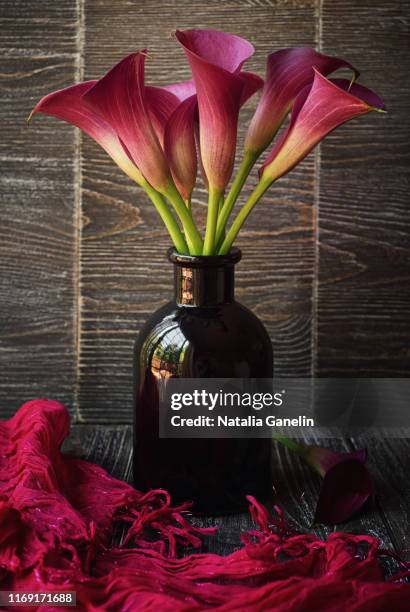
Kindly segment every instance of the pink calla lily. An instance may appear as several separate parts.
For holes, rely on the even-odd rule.
[[[158,87],[146,86],[145,91],[146,104],[148,111],[149,117],[153,128],[162,148],[163,148],[164,142],[165,129],[168,121],[172,114],[179,105],[180,104],[180,100],[170,89]]]
[[[214,30],[191,29],[176,32],[176,37],[183,49],[191,67],[192,79],[159,87],[145,84],[144,71],[146,51],[128,55],[100,79],[81,83],[53,93],[41,99],[33,111],[52,115],[75,125],[95,139],[126,174],[143,187],[159,213],[176,248],[181,252],[205,256],[227,253],[248,216],[271,183],[292,169],[331,131],[346,121],[373,110],[384,110],[383,102],[373,93],[355,82],[359,73],[345,60],[324,55],[307,48],[281,49],[268,57],[266,82],[256,74],[242,70],[244,64],[254,51],[252,44],[236,35]],[[270,142],[291,109],[289,125],[272,149],[260,171],[260,180],[228,228],[228,221],[244,184],[258,157]],[[241,163],[228,191],[235,159],[239,113],[242,106],[262,87],[262,96],[248,130]],[[195,185],[198,165],[208,192],[208,206],[205,239],[198,230],[191,209],[191,195]],[[340,68],[347,68],[353,72],[353,80],[327,79],[327,75]]]
[[[358,72],[351,64],[344,60],[319,53],[313,49],[305,47],[283,49],[273,53],[268,58],[266,79],[261,98],[254,116],[249,126],[245,142],[245,152],[251,152],[255,157],[267,148],[290,110],[295,99],[301,90],[312,82],[314,78],[314,68],[325,76],[341,68],[347,68],[353,71],[355,79],[359,76]]]
[[[356,514],[374,494],[374,485],[371,477],[365,465],[367,458],[367,450],[363,449],[349,453],[339,453],[320,447],[313,446],[307,448],[303,458],[323,477],[321,489],[315,512],[315,521],[327,524],[336,524],[346,521]]]
[[[195,124],[197,112],[197,100],[195,95],[185,99],[174,111],[167,123],[165,134],[164,147],[166,155],[170,165],[173,178],[176,185],[184,200],[189,202],[192,191],[195,185],[197,173],[197,161],[195,137]]]
[[[243,84],[243,89],[240,102],[241,107],[258,91],[262,88],[264,84],[264,80],[258,75],[254,73],[246,71],[242,71],[238,74],[242,80]]]
[[[145,51],[129,55],[116,65],[90,89],[84,94],[84,100],[113,127],[121,140],[125,145],[134,162],[148,182],[162,193],[170,182],[171,175],[166,159],[150,119],[147,105],[144,78]],[[167,92],[171,97],[173,93]]]
[[[316,70],[312,87],[306,87],[298,96],[295,101],[289,126],[272,150],[268,156],[260,171],[261,180],[263,184],[269,184],[292,169],[329,133],[342,124],[354,118],[374,110],[384,110],[384,104],[380,98],[370,90],[360,85],[351,85],[349,81],[343,79],[329,80]]]
[[[70,123],[82,130],[95,140],[111,157],[115,162],[127,175],[138,183],[142,181],[143,177],[126,152],[117,134],[110,124],[91,108],[84,100],[83,96],[97,81],[93,80],[85,82],[54,92],[43,97],[33,110],[31,115],[39,112],[50,115]]]
[[[190,64],[198,98],[200,133],[200,147],[203,166],[211,189],[222,193],[231,176],[235,157],[238,117],[245,86],[245,80],[239,73],[243,64],[254,52],[253,46],[247,41],[237,36],[212,30],[188,30],[176,32],[177,38],[183,47]]]
[[[166,85],[161,88],[166,90],[170,92],[176,96],[181,103],[187,98],[192,96],[196,94],[195,84],[192,79],[183,81]]]
[[[323,478],[321,489],[315,510],[315,521],[327,524],[336,524],[346,521],[356,514],[368,501],[374,497],[375,490],[373,481],[365,465],[367,458],[367,449],[362,449],[349,453],[340,453],[322,447],[305,445],[275,433],[274,438],[284,446],[297,454]]]

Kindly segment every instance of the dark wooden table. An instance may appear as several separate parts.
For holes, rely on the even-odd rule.
[[[294,455],[275,443],[273,457],[275,467],[273,484],[276,492],[276,502],[285,512],[289,520],[300,531],[312,531],[323,539],[334,530],[378,536],[384,547],[394,550],[403,558],[410,560],[410,486],[409,482],[410,464],[410,439],[394,439],[378,440],[363,437],[354,441],[321,440],[320,444],[347,451],[366,445],[369,452],[369,468],[376,482],[377,494],[374,504],[356,518],[336,527],[326,527],[322,525],[312,525],[316,499],[320,488],[320,479]],[[116,477],[130,482],[132,477],[132,428],[128,425],[74,425],[69,439],[64,446],[65,450],[101,465]],[[240,533],[247,530],[252,524],[247,513],[223,517],[193,517],[194,523],[206,526],[219,525],[218,534],[205,540],[203,550],[225,555],[240,547]]]

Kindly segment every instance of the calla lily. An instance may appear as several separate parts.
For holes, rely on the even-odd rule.
[[[165,88],[147,86],[145,89],[145,97],[149,116],[151,123],[162,149],[164,148],[164,139],[166,126],[172,114],[179,105],[181,100],[169,89]]]
[[[165,191],[171,177],[169,167],[151,122],[147,106],[144,82],[144,67],[146,51],[132,54],[123,59],[85,93],[84,100],[88,104],[113,127],[121,141],[125,144],[130,155],[136,165],[149,183],[160,192]],[[170,96],[174,97],[172,93],[166,92]]]
[[[200,130],[200,145],[202,161],[210,187],[222,193],[231,176],[235,157],[238,117],[245,86],[245,79],[238,74],[243,64],[254,52],[254,47],[247,41],[237,36],[212,30],[188,30],[176,32],[176,37],[183,47],[190,64],[198,98]]]
[[[307,48],[281,49],[268,57],[266,82],[256,74],[242,70],[244,64],[254,51],[252,44],[236,35],[213,30],[192,29],[176,32],[176,37],[183,49],[191,67],[192,79],[159,87],[146,85],[144,79],[145,51],[134,53],[124,58],[99,80],[87,81],[45,96],[32,111],[49,114],[69,122],[83,130],[98,142],[126,174],[144,188],[160,214],[178,251],[198,255],[227,254],[250,212],[272,182],[290,170],[300,161],[333,129],[348,120],[372,110],[384,110],[383,103],[374,93],[354,82],[359,74],[346,60],[324,55]],[[261,169],[259,182],[227,231],[229,217],[248,176],[258,157],[270,142],[290,110],[291,114],[289,125],[273,148]],[[228,190],[235,159],[239,113],[243,104],[262,87],[262,96],[247,133],[243,157],[239,169]],[[191,195],[195,185],[198,165],[208,192],[208,208],[205,241],[201,237],[191,212]],[[352,81],[325,78],[332,72],[343,67],[353,71]]]
[[[207,223],[203,253],[210,256],[214,251],[219,207],[224,190],[231,177],[235,159],[238,119],[240,107],[247,95],[247,85],[249,81],[243,75],[239,74],[244,63],[254,52],[253,46],[247,41],[237,36],[213,30],[188,30],[176,32],[177,38],[183,47],[190,64],[198,98],[199,120],[199,137],[201,157],[201,163],[205,173],[209,192]]]
[[[306,156],[323,138],[337,127],[354,118],[374,110],[384,110],[384,104],[380,98],[369,89],[342,79],[329,80],[321,74],[315,70],[315,76],[312,86],[304,89],[296,98],[288,128],[268,156],[260,172],[262,182],[272,182],[290,170]]]
[[[289,125],[268,156],[259,173],[260,181],[237,216],[218,250],[221,255],[229,251],[240,229],[253,208],[271,184],[293,168],[329,133],[342,124],[354,118],[372,111],[383,111],[385,107],[383,102],[375,93],[363,86],[341,79],[329,80],[315,70],[315,76],[312,85],[304,88],[298,95],[294,103]]]
[[[88,103],[112,125],[135,163],[151,186],[169,199],[177,212],[183,225],[191,254],[200,254],[202,250],[202,240],[190,213],[186,207],[180,193],[176,189],[166,157],[151,121],[153,117],[160,139],[165,129],[165,124],[170,112],[178,106],[178,98],[170,91],[161,91],[152,87],[148,94],[148,100],[152,105],[152,113],[149,112],[146,89],[144,83],[144,72],[145,52],[130,54],[116,65],[85,94],[84,99]],[[170,110],[165,108],[170,101]]]
[[[277,131],[283,122],[299,92],[314,80],[314,68],[325,76],[341,68],[348,68],[352,70],[356,79],[360,74],[348,61],[318,53],[313,49],[305,47],[283,49],[269,55],[267,62],[267,71],[265,83],[257,109],[249,126],[245,141],[244,152],[251,152],[256,157],[268,147]]]
[[[195,136],[195,123],[197,111],[197,100],[195,95],[185,99],[175,110],[167,123],[164,144],[165,152],[171,168],[173,178],[178,189],[185,201],[189,202],[192,191],[195,185],[197,173],[197,162]]]
[[[305,460],[323,477],[322,485],[315,513],[315,521],[327,524],[336,524],[348,520],[360,510],[368,500],[374,496],[374,485],[371,477],[365,465],[367,458],[367,450],[363,449],[350,453],[337,453],[325,448],[313,446],[308,448],[304,456]]]
[[[196,94],[195,84],[192,79],[184,81],[166,85],[161,88],[170,92],[176,96],[181,103],[187,98],[192,96]]]
[[[193,88],[191,83],[172,84],[168,88],[146,87],[144,83],[144,73],[145,51],[129,55],[116,65],[100,80],[89,81],[51,94],[42,99],[32,111],[54,115],[73,124],[82,129],[97,141],[126,173],[145,189],[153,202],[166,226],[177,249],[186,252],[187,244],[171,212],[160,194],[164,194],[171,202],[182,222],[191,254],[199,254],[202,250],[202,240],[193,220],[174,184],[168,162],[162,147],[166,124],[170,116],[180,103],[180,98]]]
[[[373,498],[375,493],[373,481],[365,465],[367,458],[367,450],[363,449],[348,453],[340,453],[318,446],[303,445],[293,440],[276,434],[274,438],[283,445],[296,453],[323,477],[323,481],[315,513],[315,521],[327,524],[335,524],[343,522],[349,519],[359,511],[369,499]]]
[[[43,97],[33,110],[30,117],[36,113],[42,113],[50,115],[68,122],[82,130],[95,140],[111,157],[120,168],[132,179],[141,185],[143,178],[141,174],[126,152],[117,134],[110,124],[96,112],[84,101],[83,96],[97,81],[91,80],[54,92]]]
[[[264,84],[264,80],[258,75],[254,73],[247,71],[242,71],[238,74],[242,80],[243,84],[243,89],[240,102],[240,108],[258,91],[262,88]]]

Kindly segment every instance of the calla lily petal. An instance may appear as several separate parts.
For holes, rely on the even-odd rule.
[[[121,140],[125,145],[135,163],[147,181],[159,191],[164,192],[171,178],[167,162],[150,120],[144,83],[144,73],[145,51],[129,55],[117,64],[86,93],[84,98],[115,130]]]
[[[146,102],[149,115],[153,128],[163,149],[165,129],[167,123],[170,117],[180,103],[179,99],[176,95],[166,88],[147,86],[145,89]]]
[[[321,54],[309,47],[283,49],[273,53],[267,59],[267,72],[265,84],[259,104],[249,127],[245,141],[245,150],[258,154],[267,148],[290,110],[296,97],[302,89],[314,80],[314,67],[322,74],[327,75],[341,68],[347,68],[353,71],[355,78],[359,76],[358,71],[349,63],[341,59]]]
[[[233,73],[239,71],[245,62],[254,52],[254,48],[252,44],[246,40],[238,36],[228,33],[211,29],[189,29],[191,30],[176,31],[176,37],[185,49],[212,65],[218,66],[228,72]]]
[[[243,79],[244,87],[242,93],[240,104],[241,106],[245,104],[254,94],[262,88],[264,84],[264,80],[260,76],[256,74],[251,72],[242,71],[238,74]]]
[[[374,110],[384,110],[384,104],[371,90],[359,85],[351,85],[349,81],[340,79],[334,82],[330,81],[316,70],[312,86],[304,89],[296,99],[288,128],[273,148],[262,167],[260,171],[261,180],[268,184],[288,172],[308,154],[326,135],[340,125],[354,118]]]
[[[187,98],[192,96],[196,94],[195,84],[192,79],[184,81],[167,85],[161,88],[170,92],[176,96],[181,103]]]
[[[312,467],[322,475],[323,481],[315,513],[315,520],[327,524],[339,523],[347,520],[360,510],[367,501],[374,496],[374,485],[365,464],[367,459],[367,449],[362,449],[349,453],[338,453],[322,447],[312,446],[306,448],[303,457]]]
[[[316,508],[315,517],[315,521],[327,524],[335,524],[343,522],[354,516],[374,494],[374,488],[372,480],[369,473],[363,463],[356,460],[347,460],[333,466],[326,474],[323,481],[319,498]]]
[[[170,165],[173,178],[176,185],[184,200],[189,201],[193,189],[195,185],[197,173],[197,162],[195,138],[195,124],[197,112],[197,100],[195,94],[182,102],[176,109],[171,116],[167,124],[165,133],[164,146],[165,152]]]
[[[131,178],[139,184],[144,178],[128,155],[116,133],[109,123],[91,108],[82,97],[98,82],[91,80],[51,93],[42,98],[32,111],[31,115],[38,112],[56,117],[79,128],[95,140],[111,157],[118,166]]]
[[[348,453],[339,453],[326,448],[315,446],[309,446],[305,454],[305,457],[308,463],[313,467],[324,477],[328,471],[336,465],[346,460],[353,460],[363,464],[366,463],[368,454],[366,449],[361,449]]]
[[[374,496],[375,491],[372,479],[365,465],[367,458],[367,449],[362,449],[349,453],[340,453],[322,447],[305,445],[275,433],[274,438],[283,445],[297,454],[322,476],[323,480],[315,514],[315,521],[327,524],[334,524],[348,520],[361,509],[368,500]]]
[[[364,86],[356,82],[352,84],[349,80],[333,78],[329,80],[337,86],[355,96],[363,101],[371,107],[371,110],[386,111],[386,106],[384,102],[376,93]]]
[[[235,157],[238,117],[246,81],[238,74],[245,60],[253,53],[254,49],[250,43],[236,36],[211,30],[188,30],[186,31],[177,31],[176,35],[184,50],[190,63],[198,99],[200,130],[200,145],[202,162],[211,189],[222,193],[231,176]]]

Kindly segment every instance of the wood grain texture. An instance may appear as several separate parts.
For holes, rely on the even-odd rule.
[[[317,349],[318,371],[321,375],[377,375],[382,376],[409,375],[410,367],[410,212],[408,190],[410,174],[410,117],[408,112],[410,97],[408,82],[410,39],[408,1],[385,2],[381,0],[368,0],[358,3],[353,0],[323,0],[321,46],[323,51],[344,57],[361,68],[361,82],[375,89],[386,101],[388,115],[372,113],[340,128],[324,141],[321,152],[319,207],[319,269],[317,298],[318,310],[318,344]]]
[[[352,448],[358,448],[367,447],[369,455],[369,467],[376,483],[376,505],[384,522],[395,549],[403,559],[410,560],[410,483],[408,477],[410,466],[410,440],[405,438],[397,439],[389,439],[375,438],[369,435],[364,435],[359,438],[350,442]]]
[[[395,440],[375,441],[366,437],[355,442],[349,441],[321,440],[317,442],[339,451],[348,451],[363,444],[370,448],[370,469],[377,485],[377,502],[358,517],[338,526],[340,530],[353,533],[367,533],[378,537],[385,547],[396,550],[405,558],[410,559],[410,524],[408,520],[408,509],[410,492],[406,474],[408,470],[398,469],[400,465],[408,466],[410,446],[410,440]],[[312,531],[322,539],[336,529],[320,525],[312,526],[316,501],[320,488],[320,479],[298,457],[275,443],[273,456],[275,501],[285,512],[287,519],[300,532]],[[115,477],[132,482],[132,427],[125,425],[75,425],[65,445],[65,450],[101,465]],[[250,528],[252,523],[247,513],[224,517],[192,517],[195,523],[204,526],[219,526],[218,535],[207,538],[204,544],[204,550],[221,554],[227,554],[240,547],[240,533]]]
[[[36,396],[50,396],[64,401],[72,407],[75,388],[75,352],[73,326],[75,248],[75,176],[76,154],[74,130],[66,125],[56,125],[56,121],[43,117],[34,119],[29,129],[25,123],[29,113],[40,97],[51,91],[72,83],[76,76],[77,50],[77,11],[75,3],[61,0],[52,3],[41,0],[35,3],[28,0],[4,0],[1,5],[0,51],[2,59],[0,74],[1,99],[0,116],[2,137],[0,147],[0,283],[1,328],[0,333],[0,411],[5,415],[13,413],[22,402]]]
[[[155,212],[147,200],[89,139],[84,139],[82,148],[84,225],[81,253],[82,318],[80,368],[80,396],[81,418],[86,421],[131,421],[131,375],[132,345],[143,322],[159,305],[171,296],[172,270],[164,257],[169,241],[159,226]],[[125,54],[148,45],[151,54],[147,62],[148,82],[161,84],[189,77],[189,70],[182,51],[170,35],[175,28],[208,27],[223,29],[250,38],[258,50],[248,67],[263,74],[267,52],[288,45],[315,45],[316,3],[312,1],[289,2],[247,1],[210,2],[162,1],[160,13],[154,0],[139,3],[100,1],[86,2],[85,23],[85,78],[98,77]],[[270,332],[276,353],[276,370],[278,374],[308,375],[311,370],[311,306],[314,259],[312,208],[314,197],[314,160],[310,159],[268,194],[250,219],[238,244],[243,249],[244,259],[238,267],[237,297],[261,317]],[[199,223],[204,224],[206,193],[200,185],[193,203]],[[254,103],[243,114],[242,126],[249,119]]]

